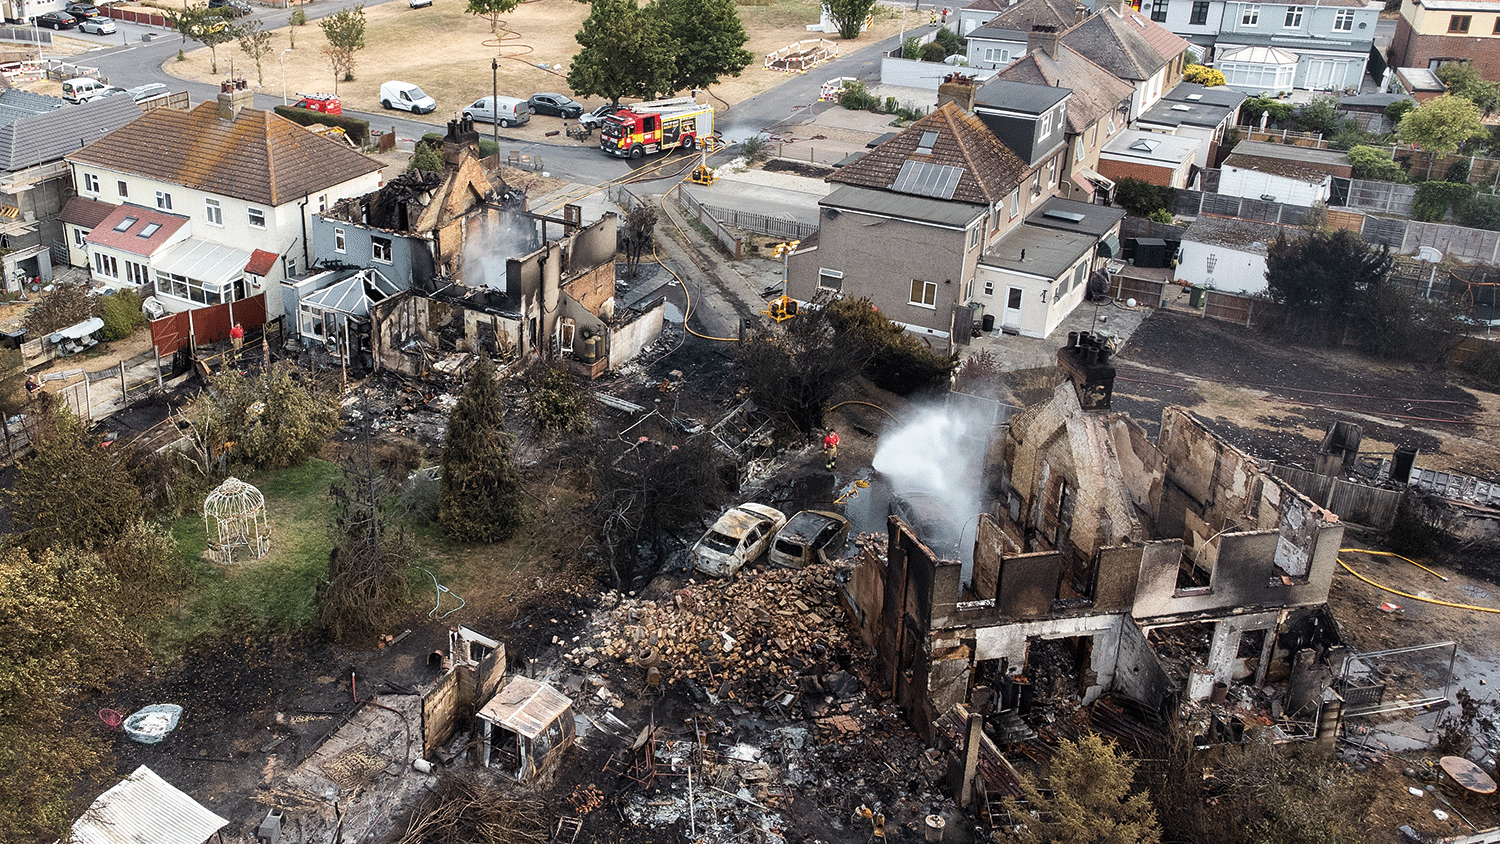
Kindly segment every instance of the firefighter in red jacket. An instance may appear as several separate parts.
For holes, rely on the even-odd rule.
[[[826,460],[826,468],[832,472],[835,468],[837,453],[840,438],[836,431],[830,428],[823,439],[823,447]]]

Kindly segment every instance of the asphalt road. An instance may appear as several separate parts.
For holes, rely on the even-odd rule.
[[[865,46],[808,74],[789,74],[784,82],[725,111],[721,103],[718,130],[728,142],[735,143],[783,125],[800,123],[809,118],[808,109],[817,102],[822,82],[835,77],[849,76],[877,82],[881,55],[897,46],[899,36]],[[217,94],[217,85],[185,81],[169,75],[161,68],[185,46],[190,49],[200,45],[193,41],[185,45],[178,33],[117,21],[118,34],[92,37],[73,30],[64,31],[67,37],[99,42],[103,48],[69,57],[68,61],[96,68],[113,84],[128,88],[154,82],[166,84],[173,91],[187,90],[195,103],[211,99]],[[507,138],[503,130],[499,133],[502,149],[542,155],[551,176],[592,185],[625,176],[631,169],[648,165],[652,160],[629,162],[611,158],[595,150],[574,145],[558,145]],[[415,138],[443,128],[428,123],[411,120],[392,110],[373,113],[346,111],[349,115],[369,120],[374,128],[394,127],[399,137]],[[289,9],[258,9],[249,19],[261,21],[267,30],[287,26]],[[303,6],[310,22],[339,10],[340,6],[331,3]],[[256,94],[255,106],[266,110],[282,103],[280,96]],[[277,67],[267,59],[266,74],[274,79]],[[370,5],[403,0],[378,0]],[[236,50],[231,43],[224,49]]]

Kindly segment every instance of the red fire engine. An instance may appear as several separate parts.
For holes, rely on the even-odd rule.
[[[702,104],[690,98],[677,98],[635,104],[624,108],[605,120],[601,129],[600,148],[617,157],[637,159],[646,154],[675,149],[692,150],[713,135],[714,111],[712,105]]]
[[[327,114],[342,115],[341,101],[336,95],[323,93],[315,94],[298,94],[299,100],[291,105],[296,108],[303,108]]]

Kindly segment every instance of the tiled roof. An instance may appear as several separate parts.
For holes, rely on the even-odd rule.
[[[909,162],[958,168],[962,170],[951,195],[952,201],[988,205],[1000,201],[1017,187],[1027,172],[1027,166],[975,117],[950,101],[914,123],[895,137],[830,176],[828,181],[894,192],[905,165]],[[931,139],[931,153],[917,151],[924,138]]]
[[[1063,33],[1061,43],[1081,53],[1119,78],[1134,82],[1148,79],[1158,70],[1187,50],[1188,42],[1146,17],[1132,11],[1123,19],[1115,9],[1106,9]]]
[[[107,133],[117,130],[140,117],[141,110],[131,97],[121,95],[102,98],[76,105],[57,106],[46,103],[24,103],[37,106],[31,113],[19,113],[22,109],[4,102],[23,91],[7,91],[0,95],[0,170],[17,171],[39,164],[60,160],[69,153]],[[39,100],[53,100],[60,105],[60,99],[30,95]]]
[[[127,204],[117,207],[88,234],[86,239],[89,243],[149,257],[184,225],[189,222],[188,218],[137,205]],[[158,226],[149,236],[141,236],[150,225]]]
[[[1073,0],[1023,0],[998,13],[995,17],[985,23],[985,27],[989,28],[1027,33],[1037,26],[1046,26],[1055,27],[1060,31],[1073,26],[1076,20],[1075,9],[1078,4]]]
[[[75,196],[70,198],[58,215],[58,220],[63,223],[73,224],[84,228],[93,229],[103,222],[118,206],[110,203],[79,196]]]
[[[252,253],[250,259],[244,268],[246,273],[259,276],[265,276],[271,271],[279,257],[276,253],[256,248]]]
[[[68,156],[68,160],[274,207],[381,169],[381,163],[338,142],[313,133],[273,113],[244,107],[233,121],[219,119],[218,103],[210,100],[189,111],[165,108],[151,110],[140,118]]]
[[[1134,87],[1112,74],[1075,50],[1059,43],[1056,57],[1048,56],[1044,51],[1034,50],[1001,71],[996,78],[1004,80],[1051,86],[1065,86],[1074,90],[1067,109],[1068,133],[1078,134],[1105,117],[1122,102],[1129,99]]]
[[[1231,248],[1263,255],[1267,253],[1267,245],[1283,232],[1293,235],[1298,231],[1293,227],[1285,227],[1263,222],[1205,214],[1199,216],[1182,235],[1182,240]]]

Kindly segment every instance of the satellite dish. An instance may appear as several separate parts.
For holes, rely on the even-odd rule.
[[[1431,263],[1442,261],[1443,255],[1441,251],[1433,247],[1427,246],[1423,246],[1418,249],[1417,256],[1420,261]]]

